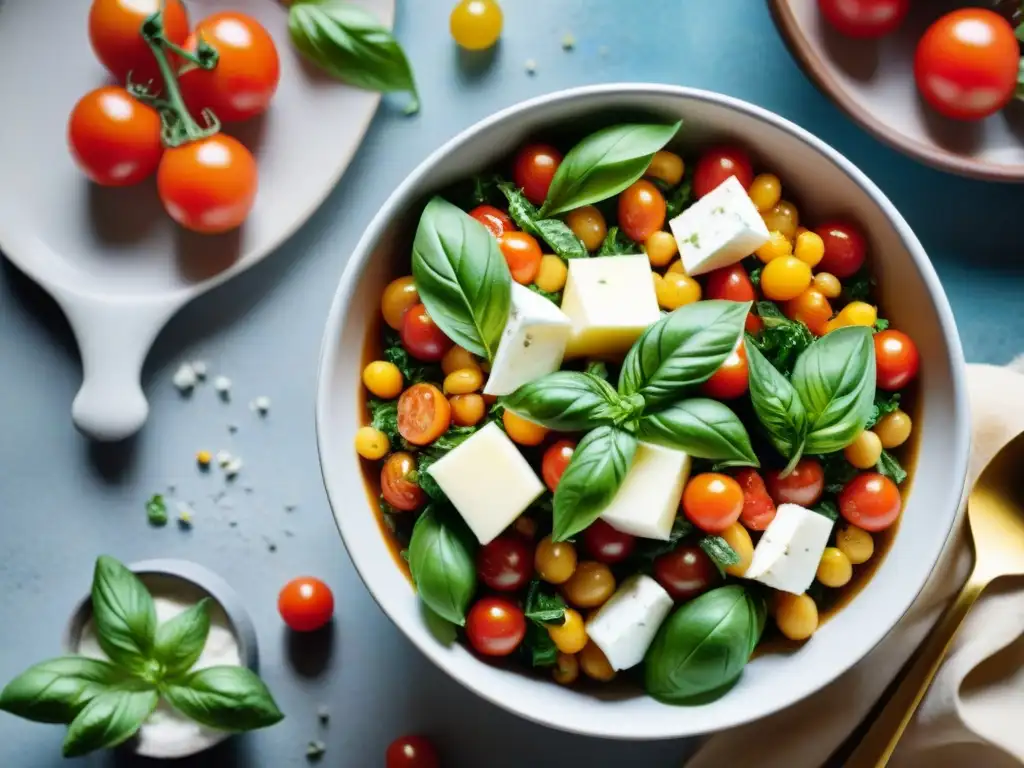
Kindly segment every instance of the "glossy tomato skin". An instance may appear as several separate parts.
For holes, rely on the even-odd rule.
[[[553,178],[563,158],[558,150],[548,145],[536,144],[527,146],[520,150],[514,162],[513,177],[515,184],[521,188],[529,201],[535,205],[541,205],[546,198]]]
[[[517,228],[508,214],[498,208],[488,205],[481,205],[468,212],[470,216],[484,225],[493,236],[498,238],[506,232],[513,231]]]
[[[814,230],[822,239],[824,246],[824,256],[815,269],[820,272],[827,272],[842,280],[855,275],[865,263],[867,250],[866,242],[859,228],[847,222],[833,221],[821,225]]]
[[[425,503],[426,495],[419,485],[409,479],[409,475],[416,470],[416,463],[414,458],[411,454],[404,452],[396,452],[387,457],[381,470],[380,480],[382,496],[389,505],[400,511],[413,511],[419,508]]]
[[[258,184],[258,172],[255,160],[247,148],[239,141],[224,134],[215,135],[165,150],[158,169],[157,180],[159,195],[168,214],[179,224],[187,229],[204,234],[218,234],[238,228],[245,220],[254,205]]]
[[[421,446],[428,445],[441,436],[451,424],[451,404],[440,389],[426,382],[421,382],[412,385],[400,395],[397,407],[397,428],[403,438],[414,445]]]
[[[506,598],[494,596],[481,598],[471,608],[468,614],[466,624],[466,633],[471,646],[479,653],[486,656],[506,656],[515,651],[522,641],[526,631],[526,621],[522,610],[514,603]]]
[[[910,0],[818,0],[820,12],[832,26],[845,36],[857,38],[878,38],[891,33],[899,27],[910,8]]]
[[[705,382],[701,386],[702,393],[711,398],[721,400],[729,400],[738,398],[747,393],[749,369],[745,347],[741,345],[733,351],[715,373]]]
[[[388,746],[386,753],[385,768],[441,768],[440,757],[435,745],[426,737],[421,735],[407,735],[397,739]]]
[[[780,478],[780,470],[771,470],[765,473],[765,483],[772,500],[777,504],[791,503],[806,507],[810,507],[820,499],[824,489],[824,474],[822,466],[817,460],[806,458],[799,461],[791,473],[784,478]]]
[[[618,202],[619,225],[624,233],[631,239],[637,242],[644,242],[664,226],[667,208],[665,198],[657,187],[645,178],[634,183],[620,194]]]
[[[498,537],[479,549],[477,555],[477,572],[484,584],[495,591],[514,592],[524,587],[533,575],[533,553],[520,537],[506,534]]]
[[[123,87],[107,86],[88,93],[75,105],[68,123],[68,143],[73,156],[80,168],[93,182],[105,186],[126,186],[138,183],[157,171],[164,150],[161,138],[161,118],[154,109],[134,99]]]
[[[555,442],[546,449],[542,462],[542,474],[545,484],[552,493],[556,490],[560,480],[570,462],[577,442],[567,439],[563,439]]]
[[[715,566],[706,553],[697,544],[682,544],[672,551],[656,558],[653,565],[653,576],[674,600],[680,601],[694,598],[705,592],[719,581],[720,576]]]
[[[735,473],[735,478],[743,491],[743,509],[740,516],[740,521],[743,526],[751,530],[764,531],[777,514],[776,506],[768,492],[764,480],[754,468],[742,468]]]
[[[846,485],[839,496],[839,509],[841,514],[848,522],[870,532],[875,532],[887,529],[898,519],[902,508],[901,496],[898,488],[893,481],[879,473],[867,472],[857,476]]]
[[[731,176],[735,176],[745,190],[750,188],[754,177],[752,164],[746,152],[738,147],[722,145],[708,149],[699,158],[694,172],[693,185],[694,192],[698,198],[705,196]]]
[[[618,531],[607,522],[599,518],[583,531],[582,537],[584,548],[595,560],[611,565],[621,562],[629,557],[635,549],[636,543],[636,538],[630,534]]]
[[[279,592],[278,605],[279,613],[288,627],[296,632],[308,632],[317,630],[326,625],[332,617],[334,608],[334,599],[330,588],[321,580],[311,577],[302,577],[291,581]]]
[[[416,304],[408,309],[403,315],[400,333],[403,346],[414,358],[425,362],[439,362],[454,344],[433,321],[423,304]]]
[[[682,505],[686,518],[697,527],[708,533],[720,533],[738,520],[743,508],[743,492],[736,480],[729,476],[718,473],[702,473],[690,478],[685,487],[682,496]]]
[[[539,270],[543,253],[539,243],[533,236],[525,232],[517,231],[508,231],[498,237],[499,247],[506,261],[513,279],[524,286],[533,282]]]
[[[879,388],[890,391],[902,389],[916,378],[920,365],[920,356],[915,343],[907,334],[896,330],[885,330],[874,335],[874,341],[876,364],[876,381]]]
[[[151,50],[140,33],[144,20],[160,8],[160,0],[93,0],[89,13],[88,28],[90,42],[97,58],[111,73],[118,83],[124,85],[130,73],[133,83],[144,84],[152,80],[160,89],[162,78]],[[189,22],[186,10],[181,0],[167,0],[163,14],[164,36],[173,43],[181,46],[189,35]]]
[[[731,266],[713,270],[705,276],[706,283],[705,298],[741,302],[752,301],[756,300],[756,292],[745,269],[741,265],[737,264]]]

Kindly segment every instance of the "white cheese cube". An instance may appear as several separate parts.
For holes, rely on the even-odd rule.
[[[668,223],[678,244],[681,260],[686,273],[692,276],[735,264],[750,255],[769,239],[769,232],[759,212],[736,177],[732,176]]]
[[[507,395],[526,383],[558,370],[562,362],[566,344],[571,332],[571,321],[556,305],[542,296],[517,283],[512,283],[512,301],[509,318],[502,336],[483,393],[490,395]]]
[[[673,607],[673,599],[652,577],[640,574],[627,579],[612,596],[586,624],[587,635],[603,652],[614,670],[630,669],[642,661],[659,628]]]
[[[797,594],[803,594],[813,583],[823,552],[827,545],[833,525],[830,519],[816,512],[795,504],[786,503],[779,506],[775,517],[765,530],[754,551],[752,561],[744,576],[781,591]]]
[[[482,428],[425,470],[436,482],[482,544],[487,544],[503,531],[543,493],[544,485],[529,464],[506,434],[493,421]]]
[[[682,491],[691,469],[691,457],[682,451],[642,442],[637,447],[633,464],[626,476],[622,485],[609,505],[600,516],[615,529],[639,537],[668,541],[679,507]]]
[[[566,358],[582,357],[617,358],[624,355],[644,330],[661,317],[649,262],[645,255],[633,256],[613,256],[570,260],[561,309],[572,321],[572,332],[565,351]]]

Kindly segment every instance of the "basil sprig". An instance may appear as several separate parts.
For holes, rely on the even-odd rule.
[[[466,611],[476,590],[475,541],[460,518],[436,506],[428,506],[416,521],[408,549],[408,560],[411,576],[422,601],[435,613],[447,621],[460,626],[465,625]]]
[[[504,406],[515,413],[550,429],[561,431],[580,431],[615,420],[618,415],[625,413],[621,398],[608,382],[592,374],[569,371],[557,371],[546,376],[523,385],[501,400]]]
[[[638,423],[638,437],[644,441],[683,451],[693,456],[715,461],[721,466],[758,466],[758,460],[742,422],[729,407],[718,401],[702,398],[695,398],[681,401],[664,409],[644,416]]]
[[[583,243],[562,220],[554,218],[542,218],[537,209],[526,197],[522,190],[510,181],[499,181],[497,187],[507,200],[509,215],[521,230],[545,240],[557,256],[565,260],[588,257],[588,252]]]

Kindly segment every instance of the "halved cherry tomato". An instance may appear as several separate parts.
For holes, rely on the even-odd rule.
[[[648,180],[641,180],[634,183],[620,194],[618,202],[618,222],[622,230],[628,237],[637,242],[644,242],[664,226],[667,208],[665,198],[657,187]]]
[[[697,161],[693,181],[693,190],[699,199],[717,187],[731,176],[735,176],[745,190],[750,188],[754,177],[751,161],[745,151],[735,146],[717,146],[706,150]]]
[[[830,273],[840,279],[852,277],[865,263],[867,249],[865,239],[858,228],[846,222],[834,221],[819,225],[814,231],[822,238],[824,245],[824,256],[816,267],[817,271]]]
[[[522,610],[510,600],[500,597],[484,597],[475,603],[469,611],[466,622],[466,634],[471,645],[478,653],[488,656],[505,656],[514,652],[522,641],[526,631],[526,621]]]
[[[686,518],[701,530],[711,533],[719,533],[738,520],[743,508],[743,492],[736,480],[729,476],[717,473],[703,473],[690,478],[684,489],[682,496],[682,505]]]
[[[427,445],[442,435],[450,427],[451,417],[451,407],[449,402],[438,388],[429,383],[421,382],[411,386],[402,393],[398,401],[397,414],[398,430],[402,437],[414,445]]]
[[[123,87],[107,86],[91,91],[77,103],[71,114],[68,125],[68,142],[73,156],[82,171],[95,183],[106,186],[125,186],[135,184],[150,176],[157,170],[164,150],[161,138],[161,119],[155,109],[134,99]]]
[[[819,500],[824,490],[824,471],[819,461],[803,457],[790,474],[780,479],[780,470],[771,470],[765,473],[765,481],[767,489],[772,499],[776,504],[791,503],[809,508]]]
[[[434,322],[427,312],[424,304],[416,304],[405,311],[402,320],[400,334],[403,346],[413,357],[426,362],[439,362],[454,344]]]
[[[168,0],[163,4],[158,0],[93,0],[89,13],[88,28],[90,42],[97,58],[112,74],[119,83],[124,84],[130,72],[133,83],[144,84],[152,80],[155,84],[155,90],[161,90],[162,81],[156,61],[149,46],[140,34],[144,21],[163,6],[163,35],[172,43],[182,46],[189,33],[189,22],[186,9],[180,0]]]
[[[547,197],[550,185],[563,158],[558,150],[548,145],[537,144],[524,147],[516,157],[513,170],[513,180],[523,191],[528,200],[535,205],[541,205]]]
[[[874,335],[874,343],[876,363],[876,383],[879,388],[891,391],[901,389],[913,381],[919,371],[920,357],[916,345],[907,334],[896,330],[885,330]]]
[[[239,227],[251,211],[257,194],[258,174],[256,162],[249,150],[239,141],[225,134],[217,134],[201,140],[193,141],[165,151],[158,169],[157,182],[160,199],[169,215],[180,225],[193,231],[206,234],[222,233]]]
[[[891,526],[899,517],[902,506],[901,496],[898,488],[892,480],[878,473],[869,472],[858,475],[845,486],[839,497],[839,510],[843,517],[850,523],[870,532],[881,531]]]
[[[419,485],[409,479],[409,475],[416,470],[416,462],[411,454],[404,452],[397,452],[389,455],[382,467],[380,479],[382,496],[387,503],[399,511],[413,511],[422,506],[426,499],[425,493]]]
[[[548,447],[544,454],[542,462],[542,475],[545,483],[549,490],[554,492],[566,468],[569,464],[576,446],[576,442],[566,439],[557,441]]]
[[[705,275],[706,284],[705,299],[727,300],[741,302],[752,301],[756,299],[756,291],[745,269],[741,265],[738,264],[714,270]]]
[[[783,308],[784,314],[792,320],[804,323],[815,336],[824,336],[828,330],[828,321],[832,318],[833,311],[828,299],[819,291],[813,288],[809,288],[796,297],[784,303]]]
[[[608,564],[615,564],[621,562],[630,556],[636,547],[636,538],[631,534],[620,532],[605,521],[599,518],[582,532],[584,549],[596,560]]]
[[[720,576],[714,564],[703,550],[695,544],[682,544],[672,551],[656,558],[653,565],[653,576],[674,600],[688,600],[698,596],[709,589],[720,580]]]
[[[484,225],[494,237],[498,238],[506,232],[512,231],[516,229],[515,225],[509,215],[500,209],[489,205],[480,205],[469,212],[469,215]]]
[[[191,68],[179,78],[183,94],[190,111],[197,116],[204,109],[209,109],[223,122],[245,121],[266,111],[277,89],[280,78],[280,62],[273,38],[259,22],[245,14],[232,11],[222,11],[209,16],[198,23],[183,47],[191,53],[196,53],[199,39],[211,45],[219,54],[216,66],[212,69]]]
[[[759,531],[764,530],[774,518],[777,512],[776,507],[768,492],[764,481],[760,474],[753,468],[744,468],[736,471],[735,478],[743,490],[743,509],[740,516],[740,521],[747,529]]]
[[[397,739],[388,746],[386,753],[385,768],[441,768],[440,757],[436,748],[430,740],[424,736],[418,735],[407,735]]]
[[[896,30],[906,16],[910,6],[910,0],[818,0],[819,9],[828,22],[844,35],[856,38],[875,38],[884,36]]]
[[[490,588],[499,591],[514,592],[526,585],[533,573],[533,553],[521,537],[511,535],[501,535],[480,548],[477,554],[477,572],[484,584]]]
[[[706,382],[701,385],[701,391],[708,397],[720,400],[734,399],[743,395],[748,389],[748,362],[745,348],[742,344],[733,351],[725,361]]]
[[[520,284],[527,285],[534,281],[539,270],[542,257],[542,251],[538,242],[533,236],[525,232],[517,231],[507,231],[498,237],[498,243],[507,263],[513,279]]]
[[[291,580],[279,593],[278,604],[279,613],[287,626],[294,631],[301,632],[315,631],[326,625],[332,617],[334,608],[334,598],[331,590],[323,581],[309,576]]]

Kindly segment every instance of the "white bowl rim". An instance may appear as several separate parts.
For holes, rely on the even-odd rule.
[[[500,699],[492,689],[478,684],[476,678],[460,676],[449,670],[441,652],[447,650],[428,633],[412,632],[412,621],[420,621],[420,615],[395,615],[387,610],[368,578],[362,554],[347,542],[341,521],[333,509],[344,507],[344,488],[334,488],[324,463],[325,434],[328,428],[329,388],[345,311],[357,286],[362,264],[415,189],[440,161],[471,139],[514,116],[550,104],[597,96],[633,96],[646,94],[684,98],[722,105],[789,133],[834,164],[869,195],[895,227],[932,297],[947,347],[950,378],[957,415],[953,437],[955,464],[950,470],[959,478],[960,494],[947,516],[947,531],[927,570],[919,573],[892,626],[870,628],[845,660],[825,672],[794,681],[774,699],[747,708],[742,715],[720,722],[719,729],[732,728],[779,712],[829,685],[873,650],[905,616],[926,584],[952,534],[964,496],[971,440],[966,382],[966,364],[953,313],[939,279],[923,247],[904,218],[877,185],[833,147],[782,116],[738,98],[698,88],[652,83],[614,83],[576,87],[557,91],[514,104],[466,128],[429,155],[386,200],[358,242],[343,272],[328,317],[320,352],[315,411],[315,424],[321,473],[339,532],[356,570],[379,607],[420,651],[459,683],[496,706],[535,723],[585,736],[631,740],[652,740],[698,736],[701,732],[687,727],[685,717],[680,717],[678,729],[657,731],[645,730],[640,736],[629,732],[628,724],[620,731],[610,732],[547,721],[517,702]]]

